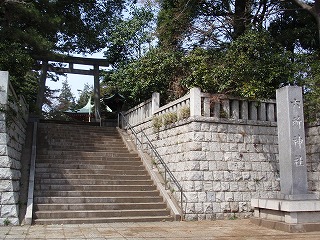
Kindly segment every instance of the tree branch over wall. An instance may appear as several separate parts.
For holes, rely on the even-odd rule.
[[[301,0],[288,0],[290,1],[303,9],[309,12],[315,19],[317,23],[318,31],[319,41],[320,43],[320,0],[316,0],[314,1],[314,5],[310,5],[305,2]]]

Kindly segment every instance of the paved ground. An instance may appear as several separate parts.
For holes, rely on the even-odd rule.
[[[52,225],[44,226],[40,225],[32,226],[10,226],[0,227],[0,239],[51,239],[91,239],[100,240],[104,239],[117,240],[129,239],[127,240],[150,239],[166,239],[175,240],[190,239],[201,240],[205,239],[220,240],[228,240],[226,239],[241,240],[276,240],[281,239],[294,240],[299,239],[316,240],[320,240],[320,228],[319,232],[305,233],[298,233],[292,234],[284,232],[268,229],[251,224],[248,220],[230,220],[222,221],[183,222],[132,223],[87,224],[85,225]]]

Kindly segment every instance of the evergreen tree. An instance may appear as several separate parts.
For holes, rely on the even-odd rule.
[[[108,1],[94,0],[66,0],[62,1],[34,0],[25,1],[21,0],[8,0],[6,1],[0,1],[0,69],[6,71],[10,72],[11,82],[13,86],[18,94],[22,93],[27,96],[28,103],[34,103],[36,96],[33,92],[38,92],[38,83],[39,77],[35,74],[30,72],[40,70],[38,58],[49,55],[53,53],[91,53],[100,50],[104,48],[111,32],[113,31],[115,24],[121,16],[125,1],[121,0]]]
[[[74,110],[75,106],[75,98],[71,91],[71,88],[69,84],[67,79],[62,82],[62,87],[60,91],[60,93],[58,97],[58,104],[56,108],[57,111],[61,111],[62,112],[68,110]]]
[[[87,82],[84,86],[83,90],[81,92],[78,100],[76,106],[77,109],[79,109],[85,106],[87,103],[91,95],[92,98],[93,96],[93,88],[91,84],[90,86]]]

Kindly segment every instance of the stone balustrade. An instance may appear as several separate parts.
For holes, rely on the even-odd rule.
[[[168,113],[176,113],[179,119],[180,111],[188,109],[188,115],[192,117],[202,116],[217,119],[226,119],[244,121],[261,121],[276,122],[276,104],[275,100],[256,101],[244,99],[235,98],[224,95],[203,93],[197,88],[192,88],[188,94],[178,99],[163,106],[159,107],[160,97],[159,93],[154,93],[151,99],[148,100],[129,110],[124,114],[128,122],[133,126],[138,125],[151,118],[154,117],[162,116]]]

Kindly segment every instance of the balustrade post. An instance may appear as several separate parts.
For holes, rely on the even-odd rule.
[[[220,113],[220,118],[228,118],[226,119],[230,118],[230,100],[228,99],[224,99],[220,102],[222,102],[222,108],[223,114],[221,115]]]
[[[243,100],[241,104],[242,104],[241,107],[242,105],[241,110],[241,116],[243,120],[248,120],[249,118],[249,105],[247,100]]]
[[[201,116],[201,90],[198,88],[194,88],[190,89],[190,116],[192,117],[197,116]]]
[[[160,107],[160,94],[158,92],[154,92],[152,95],[151,114],[153,115]]]
[[[206,117],[210,117],[210,98],[206,98],[208,97],[204,98],[204,104],[203,102],[204,106],[204,116]]]
[[[262,102],[261,101],[259,108],[259,120],[264,121],[268,120],[267,119],[266,113],[267,115],[266,108],[266,103]]]
[[[1,81],[0,90],[0,104],[5,105],[8,103],[8,99],[9,85],[9,72],[5,71],[0,71],[0,77]]]
[[[257,104],[259,103],[255,102],[250,102],[249,106],[250,106],[249,110],[250,114],[250,120],[258,120]]]
[[[271,103],[270,102],[267,106],[267,120],[270,121],[275,121],[275,104]]]
[[[239,100],[232,100],[231,105],[231,115],[232,119],[238,120],[240,118],[240,114],[239,110],[240,112],[239,104]]]

